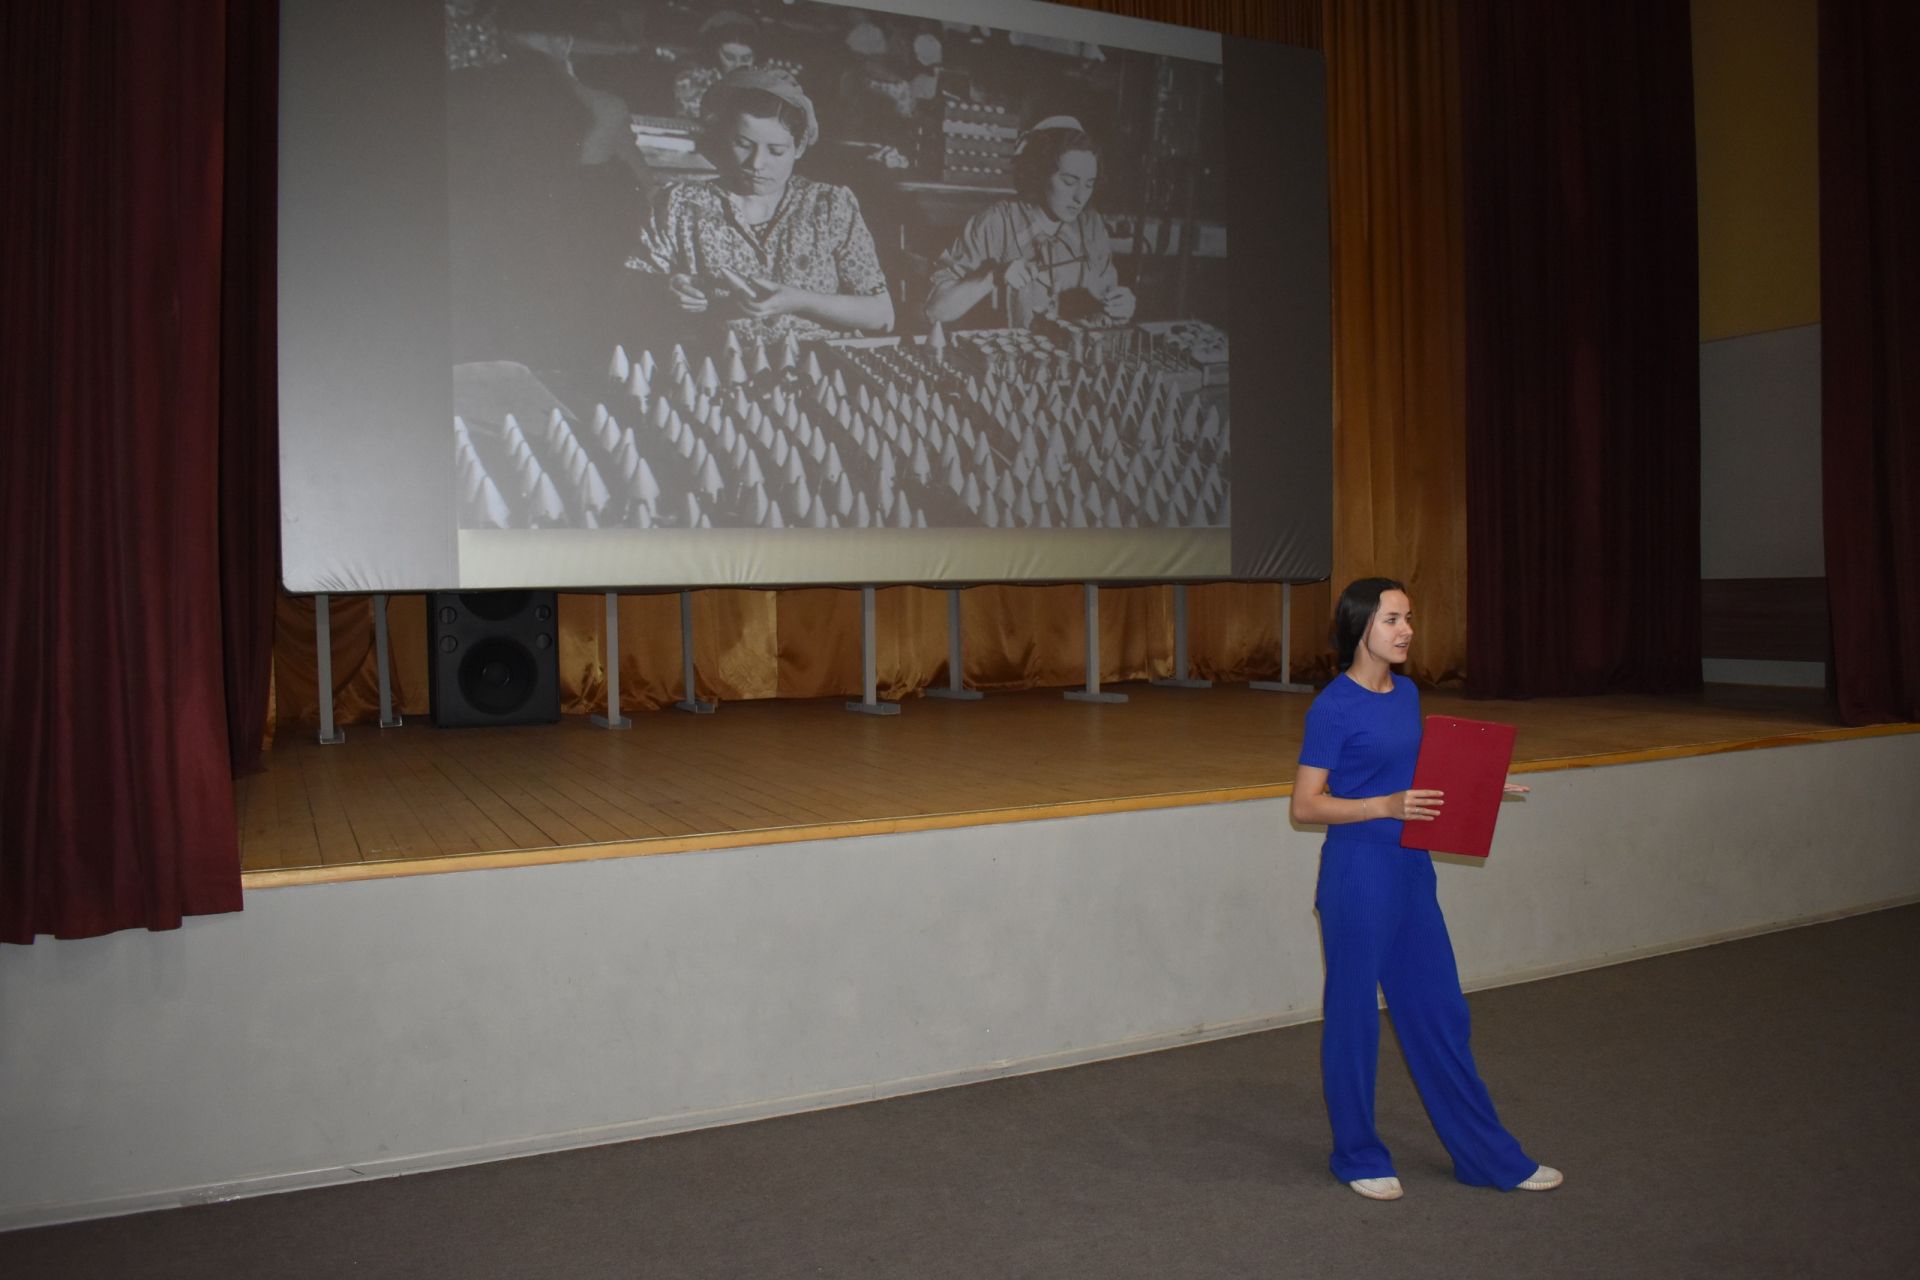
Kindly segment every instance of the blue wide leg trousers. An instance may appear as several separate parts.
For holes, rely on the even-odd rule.
[[[1430,855],[1393,844],[1329,839],[1323,849],[1316,899],[1321,925],[1326,969],[1322,1050],[1323,1085],[1333,1134],[1332,1171],[1340,1181],[1395,1176],[1390,1152],[1375,1130],[1374,1111],[1380,1028],[1376,988],[1383,990],[1410,1073],[1460,1182],[1509,1190],[1533,1174],[1537,1165],[1502,1126],[1471,1055],[1469,1015],[1446,926],[1437,900],[1435,871]]]

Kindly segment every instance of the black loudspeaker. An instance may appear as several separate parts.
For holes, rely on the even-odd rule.
[[[553,723],[559,719],[556,592],[531,591],[439,592],[429,596],[430,702],[433,724],[444,727]]]

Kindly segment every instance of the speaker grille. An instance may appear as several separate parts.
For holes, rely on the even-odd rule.
[[[457,680],[462,695],[473,708],[489,716],[501,717],[513,715],[528,703],[536,684],[537,672],[532,651],[523,643],[499,638],[490,638],[470,647],[460,659]]]
[[[488,622],[499,623],[513,621],[530,610],[534,622],[545,623],[552,619],[552,607],[542,601],[552,593],[521,590],[469,592],[459,594],[460,607],[473,617]]]
[[[556,595],[550,591],[504,591],[494,592],[436,593],[430,604],[430,661],[432,668],[432,711],[435,724],[444,727],[549,723],[558,719],[558,679],[555,643]]]

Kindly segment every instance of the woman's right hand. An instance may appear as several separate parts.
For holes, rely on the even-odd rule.
[[[1129,321],[1134,313],[1137,303],[1136,295],[1128,288],[1116,286],[1100,300],[1104,315],[1110,320],[1123,324]]]
[[[1020,259],[1005,265],[1002,274],[1002,279],[1009,288],[1015,290],[1023,289],[1037,279],[1032,263],[1026,259]]]
[[[1443,803],[1444,792],[1438,790],[1410,789],[1385,797],[1388,812],[1385,816],[1406,821],[1431,821],[1438,817]]]
[[[677,273],[668,277],[668,285],[671,296],[680,309],[689,313],[700,313],[707,310],[708,300],[706,294],[696,287],[692,277],[684,273]]]

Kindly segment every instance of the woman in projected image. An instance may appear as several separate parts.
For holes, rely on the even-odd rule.
[[[1469,1015],[1437,893],[1432,855],[1400,846],[1403,823],[1433,821],[1446,801],[1442,792],[1412,787],[1422,734],[1418,692],[1412,680],[1392,670],[1407,660],[1413,633],[1411,604],[1401,583],[1372,577],[1349,584],[1336,605],[1333,638],[1342,670],[1309,708],[1289,814],[1296,823],[1326,826],[1315,904],[1320,919],[1325,965],[1322,1048],[1323,1088],[1333,1136],[1332,1172],[1364,1198],[1393,1201],[1403,1194],[1389,1151],[1374,1127],[1374,1104],[1380,1025],[1376,991],[1384,990],[1398,1040],[1426,1110],[1463,1184],[1545,1192],[1562,1184],[1561,1172],[1532,1160],[1501,1124],[1471,1054]],[[1528,790],[1508,783],[1508,793]]]
[[[640,236],[640,249],[626,264],[649,280],[655,298],[684,320],[699,318],[754,336],[821,337],[847,331],[885,332],[894,324],[894,310],[872,237],[851,190],[795,175],[794,165],[819,136],[814,106],[790,72],[771,68],[742,68],[728,73],[706,91],[701,148],[718,169],[717,181],[671,183],[661,190]]]
[[[1119,284],[1104,223],[1090,205],[1100,171],[1100,151],[1075,117],[1055,116],[1038,121],[1022,138],[1012,166],[1016,198],[994,203],[970,218],[931,276],[925,314],[929,320],[949,324],[965,316],[992,293],[1002,297],[1002,313],[995,321],[1028,328],[1036,314],[1076,320],[1100,316],[1119,324],[1131,319],[1136,305],[1133,292]]]
[[[721,10],[708,17],[700,26],[697,36],[700,57],[675,78],[673,89],[676,109],[681,115],[695,119],[702,117],[704,96],[709,88],[728,73],[754,65],[756,32],[752,20],[733,10]]]

